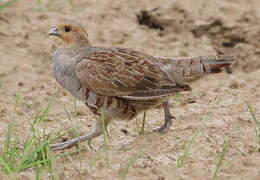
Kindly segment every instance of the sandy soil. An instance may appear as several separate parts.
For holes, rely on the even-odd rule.
[[[92,45],[101,46],[119,46],[132,48],[160,56],[193,56],[215,54],[232,54],[238,56],[232,74],[223,73],[218,75],[207,77],[193,84],[193,91],[173,98],[171,102],[171,110],[176,118],[170,131],[162,135],[150,133],[152,129],[163,123],[163,113],[161,109],[156,109],[148,112],[144,136],[138,136],[136,129],[136,121],[126,122],[115,121],[108,127],[112,141],[109,150],[110,165],[106,167],[105,158],[99,159],[95,165],[91,164],[97,156],[103,142],[102,136],[92,141],[94,150],[90,151],[85,142],[81,147],[87,151],[65,158],[59,158],[55,164],[55,169],[60,179],[119,179],[121,173],[126,166],[128,159],[136,153],[142,152],[141,156],[129,170],[127,179],[210,179],[217,163],[217,158],[223,147],[224,141],[228,141],[229,147],[217,178],[222,179],[260,179],[260,156],[256,149],[255,131],[253,122],[247,107],[247,103],[251,104],[255,109],[257,117],[260,117],[260,20],[260,0],[228,0],[218,1],[198,0],[194,1],[184,0],[179,1],[169,0],[158,1],[154,0],[117,0],[103,0],[75,1],[75,7],[63,0],[42,0],[42,4],[35,1],[21,0],[0,12],[0,123],[0,142],[2,141],[7,124],[10,120],[13,113],[15,94],[21,94],[22,102],[18,108],[17,119],[15,131],[23,142],[28,135],[30,124],[36,112],[47,104],[51,100],[55,100],[46,125],[49,129],[66,129],[75,126],[80,134],[89,130],[93,116],[79,101],[75,109],[75,99],[65,91],[60,88],[51,75],[50,56],[60,43],[56,39],[47,37],[46,31],[54,26],[61,19],[76,18],[87,28]],[[177,160],[184,150],[185,141],[190,140],[197,128],[200,132],[193,145],[183,166],[178,169],[176,165]],[[30,179],[34,177],[34,171],[30,169],[16,175],[20,179]],[[68,118],[64,110],[68,110],[72,117],[72,122]],[[142,114],[136,119],[141,120]]]

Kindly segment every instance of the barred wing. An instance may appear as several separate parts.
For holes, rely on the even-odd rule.
[[[131,94],[136,94],[161,89],[163,83],[169,81],[164,72],[160,69],[160,65],[154,61],[153,57],[140,52],[128,49],[118,48],[109,48],[105,49],[100,49],[93,51],[87,55],[84,59],[77,64],[75,68],[76,72],[81,84],[86,87],[100,95],[107,96],[131,96]]]

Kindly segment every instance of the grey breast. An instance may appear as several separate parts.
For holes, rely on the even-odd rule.
[[[86,90],[85,89],[80,87],[80,83],[76,75],[75,68],[75,66],[79,61],[77,57],[78,56],[72,57],[68,54],[63,52],[61,48],[54,53],[54,54],[52,58],[53,62],[53,74],[58,83],[64,88],[68,90],[71,94],[80,100],[85,102],[85,94]]]

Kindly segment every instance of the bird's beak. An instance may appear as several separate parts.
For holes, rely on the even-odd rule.
[[[53,28],[48,31],[48,35],[51,35],[60,36],[59,32],[57,28]]]

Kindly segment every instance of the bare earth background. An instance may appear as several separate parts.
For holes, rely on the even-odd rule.
[[[0,12],[0,135],[0,142],[2,142],[7,124],[14,113],[15,94],[20,94],[22,98],[21,103],[18,108],[15,130],[16,134],[23,142],[28,135],[31,121],[37,112],[48,104],[51,99],[55,101],[46,124],[48,129],[67,129],[75,126],[80,134],[90,130],[93,114],[79,102],[75,103],[74,98],[58,86],[51,74],[50,56],[58,46],[60,42],[52,37],[48,37],[46,32],[60,20],[70,18],[78,19],[88,31],[92,44],[98,46],[121,46],[140,50],[153,55],[178,57],[217,54],[230,54],[238,56],[232,74],[224,73],[207,77],[193,84],[193,91],[189,93],[183,93],[171,99],[171,111],[176,118],[170,131],[163,135],[151,133],[153,129],[163,123],[163,114],[162,109],[157,109],[147,112],[145,131],[145,136],[137,135],[136,120],[127,122],[115,121],[108,128],[112,140],[109,146],[109,156],[110,162],[108,167],[104,158],[99,159],[96,164],[91,163],[97,156],[103,141],[102,137],[96,138],[92,143],[94,150],[90,150],[84,142],[80,147],[86,150],[69,158],[58,158],[55,163],[55,169],[60,179],[119,179],[121,173],[126,166],[128,159],[137,153],[143,153],[129,170],[126,179],[210,179],[217,163],[218,156],[222,150],[224,142],[228,141],[228,150],[218,175],[218,179],[260,179],[260,155],[257,151],[254,124],[247,108],[247,103],[253,106],[256,112],[256,116],[260,118],[260,0],[226,0],[218,1],[198,0],[194,1],[186,0],[177,1],[171,0],[117,0],[79,0],[74,2],[74,6],[64,0],[47,0],[37,1],[21,0]],[[193,145],[183,166],[177,169],[176,163],[178,158],[184,151],[185,141],[190,140],[197,128],[200,132]],[[17,179],[30,179],[34,177],[34,172],[31,168],[16,175]],[[71,114],[72,122],[68,119],[65,109]],[[0,179],[4,179],[4,175],[0,175]],[[141,120],[142,114],[136,119]],[[149,25],[139,25],[144,22]]]

